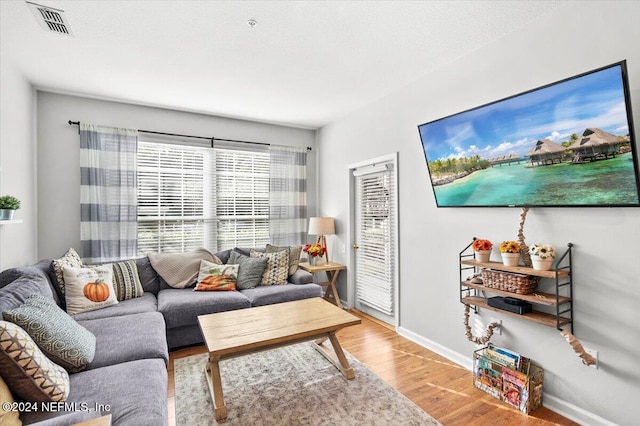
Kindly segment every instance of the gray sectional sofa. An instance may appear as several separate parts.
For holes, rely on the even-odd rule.
[[[247,290],[231,291],[195,292],[191,288],[179,289],[171,288],[154,270],[147,257],[135,259],[144,293],[141,297],[121,301],[113,306],[72,315],[76,321],[96,336],[96,347],[94,359],[85,370],[70,374],[70,391],[67,400],[68,406],[84,403],[108,405],[109,410],[88,411],[80,410],[22,413],[21,418],[24,424],[55,425],[68,425],[111,413],[113,425],[158,426],[167,424],[167,376],[168,350],[203,342],[197,321],[199,315],[322,296],[322,288],[313,282],[313,276],[305,271],[299,270],[289,277],[287,285],[261,286]],[[0,314],[21,305],[33,293],[53,298],[59,306],[64,307],[64,297],[56,283],[51,260],[43,260],[33,265],[10,269],[0,273]],[[225,263],[229,257],[229,250],[215,254]]]

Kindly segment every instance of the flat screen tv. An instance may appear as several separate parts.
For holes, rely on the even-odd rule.
[[[640,206],[637,150],[633,126],[627,74],[626,61],[611,65],[418,126],[437,207],[597,207]]]

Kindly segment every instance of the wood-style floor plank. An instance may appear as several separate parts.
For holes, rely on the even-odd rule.
[[[524,414],[474,387],[471,372],[448,360],[397,334],[387,326],[354,310],[354,314],[361,316],[363,323],[342,330],[337,334],[342,347],[385,381],[446,426],[522,425],[529,426],[578,425],[543,406],[530,415]],[[206,347],[202,345],[177,350],[170,352],[168,394],[169,426],[175,426],[175,392],[173,366],[176,359],[206,352]]]

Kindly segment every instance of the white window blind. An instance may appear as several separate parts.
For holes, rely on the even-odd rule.
[[[218,225],[217,236],[217,244],[220,249],[239,247],[254,247],[266,245],[269,241],[269,154],[243,151],[223,150],[215,149],[215,181],[216,217]]]
[[[388,315],[394,315],[395,263],[394,255],[395,251],[395,222],[393,205],[395,196],[394,175],[391,171],[392,164],[388,163],[382,167],[378,167],[355,171],[356,181],[356,212],[357,218],[356,239],[358,246],[356,253],[356,286],[357,298],[359,302]]]
[[[268,243],[268,199],[269,153],[205,148],[140,141],[138,147],[138,251],[140,255],[152,252],[186,252],[202,246],[214,251],[240,246],[251,247]]]

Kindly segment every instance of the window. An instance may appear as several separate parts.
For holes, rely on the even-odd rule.
[[[183,252],[202,247],[215,251],[236,247],[252,247],[266,244],[269,240],[269,153],[219,148],[214,149],[140,141],[138,145],[138,254],[143,255],[150,252]]]

